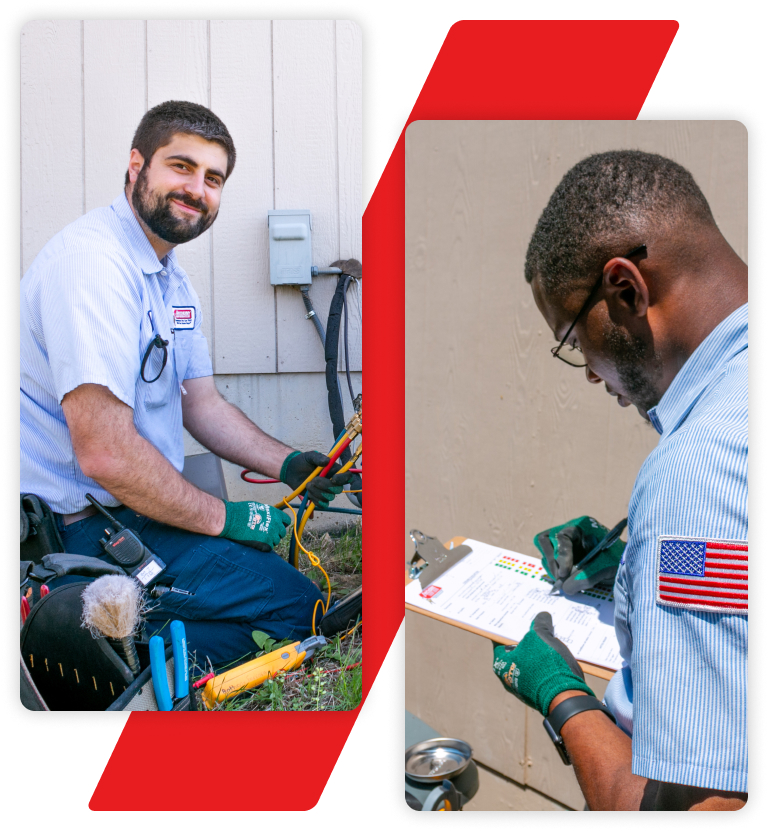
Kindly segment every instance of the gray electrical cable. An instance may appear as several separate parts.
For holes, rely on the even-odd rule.
[[[318,316],[315,311],[311,300],[308,294],[308,287],[300,287],[302,297],[307,314],[306,317],[312,321],[319,335],[323,347],[325,347],[325,330]]]

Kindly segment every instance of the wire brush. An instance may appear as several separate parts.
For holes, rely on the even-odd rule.
[[[94,637],[105,636],[122,657],[135,677],[140,673],[140,667],[134,641],[134,636],[138,630],[145,605],[144,595],[138,582],[128,576],[106,575],[95,580],[87,586],[82,595],[83,605],[82,626],[88,628]]]

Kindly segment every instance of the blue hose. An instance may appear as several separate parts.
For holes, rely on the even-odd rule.
[[[362,511],[357,509],[345,509],[328,507],[326,508],[318,508],[316,505],[315,511],[342,513],[357,515],[362,515]],[[296,510],[300,509],[300,505],[291,505]]]

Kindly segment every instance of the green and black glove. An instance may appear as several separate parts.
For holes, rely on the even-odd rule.
[[[608,549],[599,553],[583,570],[571,577],[572,569],[608,534],[608,529],[592,517],[583,516],[566,523],[546,530],[536,535],[533,541],[542,554],[542,565],[553,580],[563,580],[562,591],[566,594],[571,595],[590,588],[603,581],[613,582],[626,544],[619,538]]]
[[[323,468],[329,463],[329,458],[321,453],[314,451],[305,452],[295,451],[283,461],[280,473],[280,480],[294,490],[301,485],[318,466]],[[307,485],[306,492],[310,500],[316,504],[318,508],[327,508],[332,499],[343,491],[343,486],[350,481],[352,474],[346,473],[342,474],[338,473],[342,465],[337,461],[329,472],[331,478],[317,476]]]
[[[583,673],[575,658],[566,645],[555,637],[551,615],[547,612],[540,612],[534,619],[528,632],[517,646],[495,645],[493,669],[507,690],[529,706],[537,710],[546,717],[552,700],[560,693],[570,690],[580,690],[594,696],[593,692],[585,682]]]
[[[224,528],[218,536],[235,541],[264,552],[271,551],[287,533],[287,529],[292,520],[286,513],[272,506],[250,501],[234,502],[225,501],[226,515]]]

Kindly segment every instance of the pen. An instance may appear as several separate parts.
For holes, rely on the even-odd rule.
[[[585,566],[595,558],[598,554],[607,549],[618,539],[627,525],[628,519],[624,518],[600,540],[597,544],[580,562],[571,572],[568,576],[572,577],[584,570]],[[557,594],[561,591],[564,579],[558,578],[555,582],[549,595]]]

